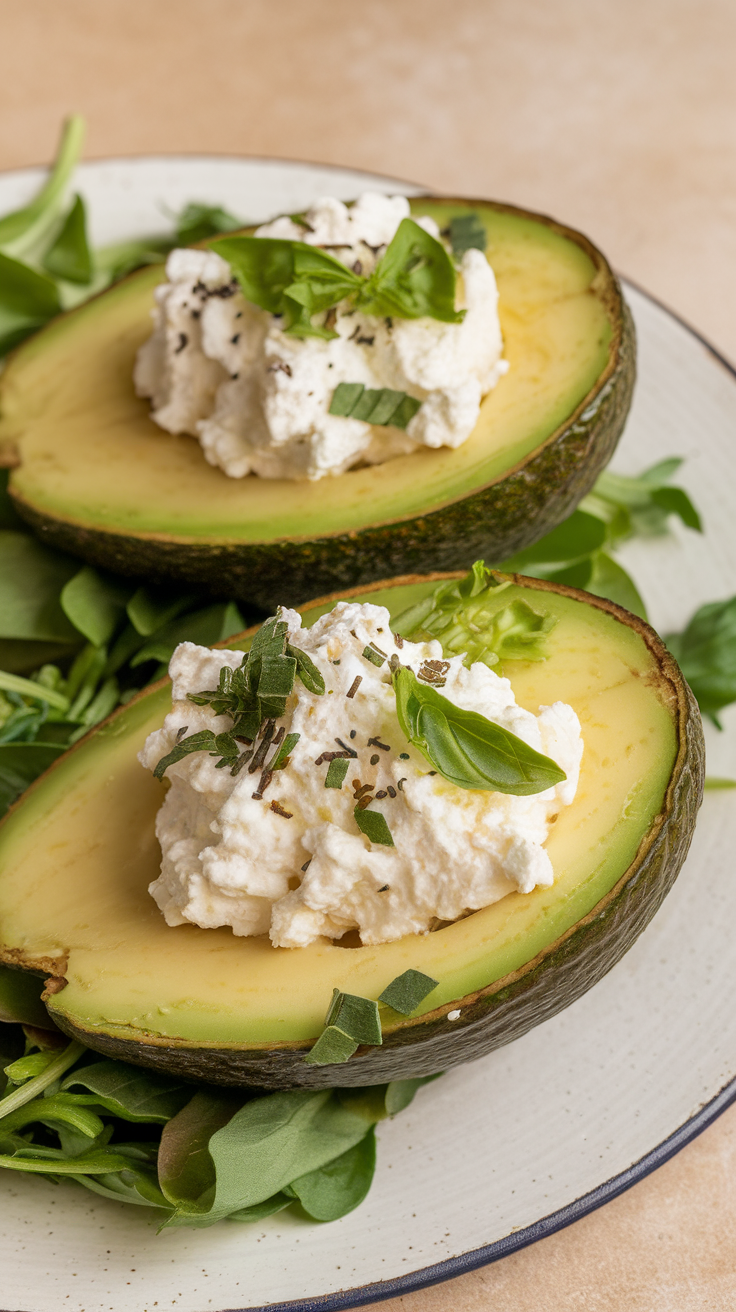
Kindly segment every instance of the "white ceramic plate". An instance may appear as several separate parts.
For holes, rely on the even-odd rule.
[[[736,1097],[736,1010],[733,1005],[736,815],[733,793],[708,794],[686,867],[655,921],[621,963],[581,1001],[515,1043],[421,1090],[410,1110],[380,1128],[379,1164],[372,1190],[361,1208],[333,1225],[308,1224],[285,1212],[257,1225],[222,1224],[212,1229],[156,1233],[153,1213],[93,1197],[78,1188],[0,1172],[1,1302],[15,1312],[151,1312],[155,1308],[191,1312],[270,1308],[341,1309],[415,1289],[495,1259],[568,1223],[634,1183],[688,1141]],[[728,366],[683,324],[635,288],[627,289],[640,336],[640,378],[632,414],[614,463],[622,472],[634,472],[672,453],[687,457],[683,480],[704,512],[707,530],[703,538],[684,530],[672,539],[630,545],[624,553],[661,632],[681,627],[698,604],[736,592],[736,527],[732,505],[736,476],[736,378]],[[345,170],[273,161],[183,157],[94,163],[80,169],[81,188],[89,203],[95,242],[167,228],[164,213],[191,199],[218,201],[251,220],[301,208],[322,193],[352,196],[367,186],[392,192],[396,182]],[[736,714],[726,714],[726,733],[707,732],[712,773],[736,774]],[[27,198],[41,171],[29,170],[0,178],[0,213]]]

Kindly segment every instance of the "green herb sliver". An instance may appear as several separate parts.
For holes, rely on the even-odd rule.
[[[379,996],[379,1000],[401,1014],[409,1016],[438,985],[439,981],[415,969],[409,969],[393,980]]]
[[[410,421],[420,408],[421,402],[407,393],[386,388],[380,389],[367,389],[363,384],[342,382],[338,384],[334,392],[328,411],[331,415],[354,418],[378,426],[392,426],[405,429]]]
[[[411,670],[401,667],[394,671],[393,678],[399,722],[407,738],[445,779],[464,789],[494,791],[521,796],[537,794],[565,780],[566,775],[555,762],[537,752],[520,738],[477,713],[460,709],[434,689],[420,682]]]

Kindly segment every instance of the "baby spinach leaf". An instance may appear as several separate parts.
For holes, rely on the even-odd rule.
[[[84,285],[91,283],[94,271],[93,261],[87,239],[85,206],[81,196],[77,195],[52,246],[48,249],[43,259],[43,267],[52,277]]]
[[[393,678],[399,722],[409,742],[420,751],[443,777],[462,788],[495,791],[521,796],[539,793],[567,778],[555,762],[532,749],[521,739],[481,715],[458,708],[434,689],[421,683],[410,669],[400,668],[394,672]]]
[[[243,1104],[243,1096],[222,1090],[204,1089],[196,1092],[186,1104],[166,1125],[162,1132],[158,1158],[158,1178],[161,1189],[170,1205],[188,1214],[206,1213],[212,1207],[217,1177],[217,1169],[209,1151],[209,1145],[213,1135],[227,1124]]]
[[[379,1000],[401,1014],[409,1016],[438,985],[438,981],[421,972],[414,969],[409,969],[392,981],[379,996]]]
[[[62,1081],[61,1090],[72,1091],[81,1087],[89,1091],[89,1095],[77,1095],[86,1101],[100,1105],[115,1115],[132,1122],[165,1123],[178,1113],[192,1098],[193,1088],[177,1079],[141,1069],[120,1061],[107,1060],[95,1062],[72,1072]]]
[[[720,728],[719,712],[736,699],[736,597],[725,601],[709,603],[695,613],[682,633],[666,635],[665,641],[678,663],[697,700],[701,710]]]
[[[75,628],[97,647],[105,645],[111,638],[123,614],[133,587],[115,577],[98,571],[90,566],[83,566],[66,584],[61,593],[61,604],[65,613]]]
[[[260,1203],[241,1209],[230,1212],[226,1219],[230,1221],[242,1221],[246,1222],[262,1220],[284,1209],[293,1202],[293,1197],[288,1193],[281,1191]]]
[[[180,616],[156,631],[148,642],[139,650],[130,663],[133,669],[151,660],[168,662],[179,642],[190,641],[207,647],[233,636],[245,628],[245,623],[236,604],[231,602],[213,605],[196,612]]]
[[[0,354],[12,349],[61,310],[61,302],[56,285],[51,278],[0,252]]]
[[[60,603],[60,594],[64,586],[78,571],[79,563],[59,552],[52,552],[26,532],[0,530],[0,638],[79,644],[81,636],[66,615]]]
[[[347,1151],[316,1169],[292,1180],[288,1188],[299,1201],[304,1210],[311,1218],[321,1221],[333,1221],[355,1209],[365,1198],[371,1186],[375,1169],[376,1157],[375,1130],[371,1127],[363,1139]]]

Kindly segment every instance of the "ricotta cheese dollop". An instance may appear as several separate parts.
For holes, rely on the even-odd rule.
[[[299,338],[284,332],[281,319],[246,301],[228,264],[214,252],[178,248],[167,257],[167,282],[155,289],[154,333],[139,350],[134,375],[137,394],[151,399],[153,419],[168,432],[197,436],[208,462],[236,479],[252,473],[268,478],[313,479],[344,472],[358,462],[375,463],[425,447],[457,447],[468,438],[478,419],[481,399],[507,370],[497,310],[498,297],[494,273],[482,251],[470,248],[459,265],[457,308],[467,309],[462,323],[452,324],[432,319],[375,318],[354,310],[346,300],[330,316],[335,339]],[[410,209],[407,199],[366,193],[350,208],[332,197],[319,200],[306,212],[304,225],[284,216],[257,229],[256,236],[297,240],[324,248],[358,273],[369,274]],[[333,393],[340,381],[405,392],[422,403],[405,430],[328,414]],[[416,219],[433,237],[440,237],[433,219]]]
[[[443,696],[458,706],[484,715],[558,762],[567,780],[537,795],[523,797],[462,789],[432,771],[427,759],[407,742],[399,724],[388,662],[376,666],[362,654],[370,643],[419,674],[425,661],[444,661],[438,641],[413,643],[391,635],[388,610],[372,604],[342,603],[305,630],[296,611],[282,610],[291,643],[306,652],[325,678],[325,694],[310,693],[298,679],[277,727],[300,735],[286,768],[274,772],[262,795],[257,796],[261,771],[232,775],[205,751],[194,752],[168,767],[169,789],[158,814],[156,830],[162,851],[161,875],[149,888],[170,926],[191,922],[202,927],[231,926],[236,935],[269,934],[276,947],[297,947],[357,930],[364,945],[383,943],[411,933],[424,933],[492,903],[514,890],[524,893],[555,880],[544,844],[557,813],[575,797],[583,747],[578,718],[570,706],[558,701],[534,714],[518,706],[509,682],[479,662],[466,667],[461,654],[443,662]],[[206,728],[224,734],[232,721],[186,699],[217,684],[221,667],[238,668],[243,654],[182,643],[171,659],[173,706],[162,728],[149,736],[139,758],[151,771],[182,737]],[[368,796],[370,809],[383,813],[395,846],[374,843],[357,827],[355,801]],[[326,753],[339,754],[352,752],[342,787],[326,787]]]

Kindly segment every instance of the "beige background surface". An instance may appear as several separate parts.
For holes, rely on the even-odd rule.
[[[440,191],[499,198],[547,211],[589,233],[619,269],[657,295],[736,360],[736,4],[729,0],[433,0],[147,0],[0,0],[0,169],[49,160],[61,116],[75,108],[89,118],[88,156],[183,151],[270,155],[342,163],[412,178]],[[379,1305],[389,1312],[722,1312],[736,1308],[736,1107],[676,1158],[626,1194],[568,1229],[485,1269],[426,1291]]]

